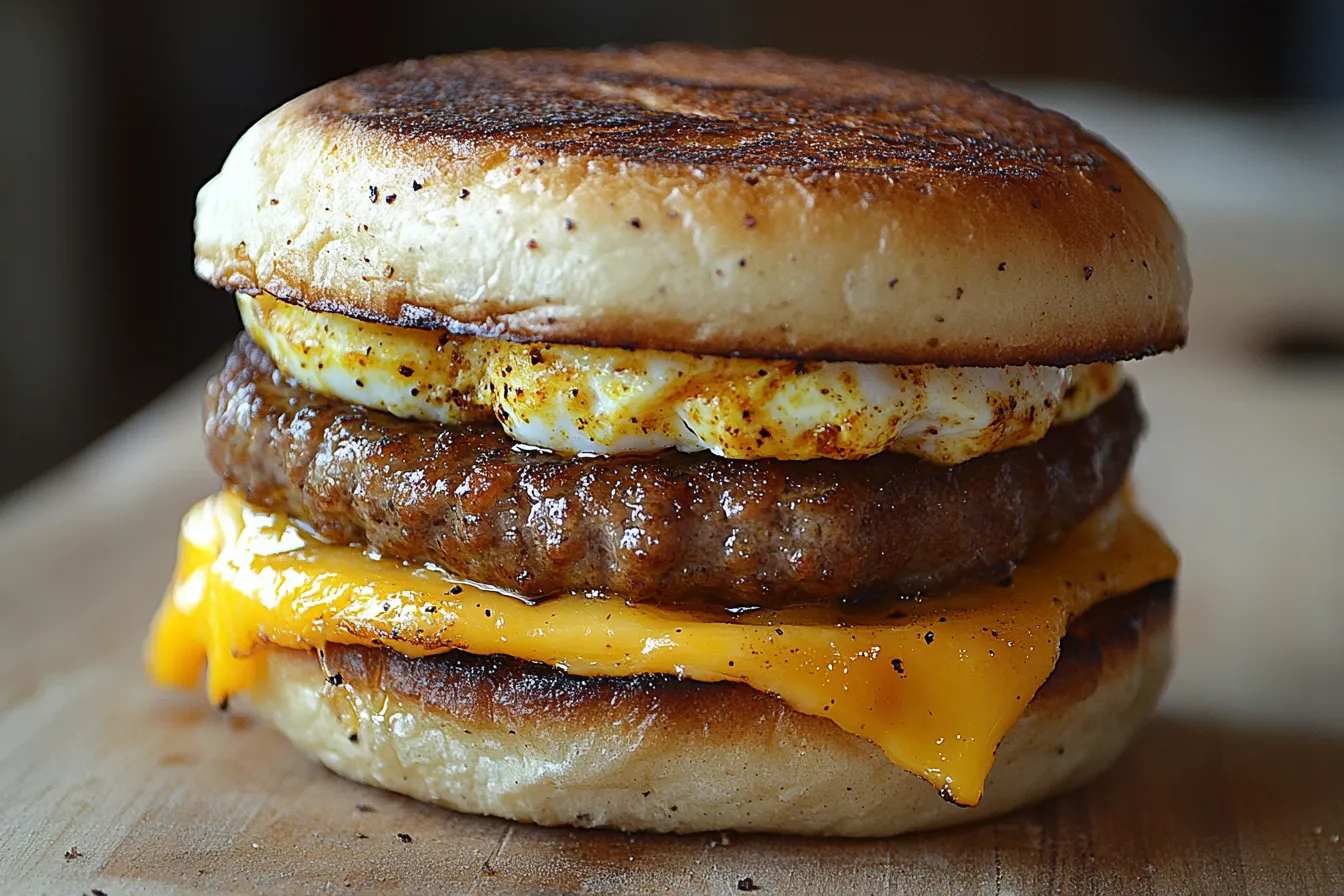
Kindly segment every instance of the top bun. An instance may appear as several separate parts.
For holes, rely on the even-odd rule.
[[[586,52],[494,52],[434,58],[368,70],[313,90],[267,115],[244,135],[198,198],[196,268],[200,276],[223,289],[268,292],[297,304],[387,323],[514,339],[753,356],[957,365],[1064,364],[1141,356],[1183,344],[1190,284],[1182,234],[1162,200],[1119,153],[1066,117],[980,84],[857,64],[795,58],[778,52],[656,46]]]

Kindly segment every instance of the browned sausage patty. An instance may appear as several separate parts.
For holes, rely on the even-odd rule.
[[[368,543],[390,558],[434,562],[456,575],[533,596],[594,589],[640,601],[703,601],[733,606],[861,596],[879,590],[909,593],[939,591],[968,578],[1005,573],[1034,547],[1062,536],[1122,485],[1144,422],[1130,386],[1082,421],[1053,428],[1040,442],[948,468],[891,452],[856,461],[727,460],[706,453],[574,458],[522,449],[495,423],[454,426],[408,421],[306,391],[285,381],[263,351],[244,335],[207,391],[205,432],[210,460],[227,485],[255,504],[305,520],[324,538],[344,543]]]

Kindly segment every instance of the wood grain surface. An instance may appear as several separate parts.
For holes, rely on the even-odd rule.
[[[199,693],[158,693],[143,680],[138,659],[145,628],[169,572],[178,517],[189,503],[215,486],[199,455],[198,381],[188,383],[74,465],[7,504],[0,517],[0,890],[26,893],[297,892],[393,887],[424,892],[575,893],[804,893],[1344,893],[1344,591],[1336,569],[1344,540],[1344,378],[1282,375],[1188,354],[1138,365],[1137,373],[1153,422],[1137,473],[1140,496],[1182,549],[1185,562],[1178,619],[1181,659],[1162,711],[1118,766],[1089,788],[1003,820],[957,830],[881,841],[830,841],[731,835],[674,837],[547,829],[452,814],[346,782],[301,759],[279,736],[239,714],[214,711]]]

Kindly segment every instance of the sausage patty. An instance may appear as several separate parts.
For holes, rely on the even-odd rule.
[[[437,564],[455,575],[537,598],[568,591],[601,591],[638,601],[695,601],[734,606],[936,592],[969,578],[1005,574],[1034,547],[1058,539],[1122,486],[1144,421],[1130,385],[1083,420],[1053,428],[1040,442],[947,467],[892,453],[851,461],[726,460],[706,453],[571,457],[523,449],[494,422],[453,426],[407,421],[307,391],[286,381],[255,342],[243,335],[207,391],[205,433],[210,461],[228,486],[254,504],[304,520],[321,536],[335,542],[369,544],[389,558]]]

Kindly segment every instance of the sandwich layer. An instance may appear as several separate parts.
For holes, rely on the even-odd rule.
[[[970,366],[1107,362],[1176,347],[1184,341],[1190,281],[1182,234],[1161,200],[1121,154],[1065,117],[979,84],[856,64],[800,59],[773,52],[663,46],[583,52],[480,53],[380,67],[332,82],[282,106],[249,129],[197,200],[196,267],[201,278],[245,294],[263,290],[288,301],[365,320],[509,339],[743,356]]]
[[[460,651],[411,659],[388,649],[328,645],[324,654],[275,648],[266,652],[267,675],[248,694],[254,710],[310,756],[344,776],[462,811],[542,824],[678,832],[730,830],[833,836],[887,836],[998,815],[1082,784],[1112,763],[1151,712],[1170,664],[1170,582],[1104,601],[1071,623],[1053,672],[1001,744],[980,805],[968,809],[945,802],[925,782],[893,765],[876,746],[822,718],[798,713],[780,699],[736,683],[707,684],[668,676],[581,677],[503,656],[474,656]]]
[[[255,505],[302,519],[329,542],[369,544],[389,558],[435,564],[454,574],[535,597],[596,590],[634,601],[680,601],[739,606],[933,592],[975,577],[1005,574],[1032,549],[1057,540],[1121,488],[1144,423],[1134,391],[1128,386],[1081,421],[1054,428],[1037,443],[946,468],[892,453],[854,461],[730,461],[704,454],[573,458],[521,450],[496,423],[451,426],[405,421],[313,393],[285,381],[264,351],[244,335],[207,391],[205,432],[209,459],[226,484]]]
[[[347,316],[314,312],[265,295],[237,297],[245,327],[287,377],[309,389],[399,416],[448,424],[494,418],[520,443],[570,453],[650,453],[669,448],[692,452],[706,450],[732,459],[859,459],[890,450],[950,465],[1040,439],[1054,423],[1081,419],[1114,394],[1124,380],[1118,365],[1028,366],[988,368],[914,366],[728,358],[648,350],[598,349],[543,343],[528,344],[361,322]]]
[[[208,662],[207,691],[216,703],[256,685],[265,675],[263,647],[315,649],[334,643],[384,647],[413,657],[458,650],[481,655],[504,653],[583,676],[671,675],[703,682],[734,681],[777,696],[796,712],[829,719],[842,730],[876,743],[891,762],[925,779],[947,799],[969,806],[978,802],[997,747],[1053,670],[1068,623],[1101,601],[1175,576],[1176,559],[1160,535],[1121,498],[1098,511],[1060,543],[1017,569],[1011,583],[967,585],[939,598],[894,600],[842,611],[824,607],[695,614],[571,594],[531,605],[512,595],[454,579],[436,567],[399,563],[358,547],[324,544],[294,521],[250,508],[229,492],[201,501],[184,519],[177,574],[155,622],[148,650],[151,674],[161,682],[192,686]]]

